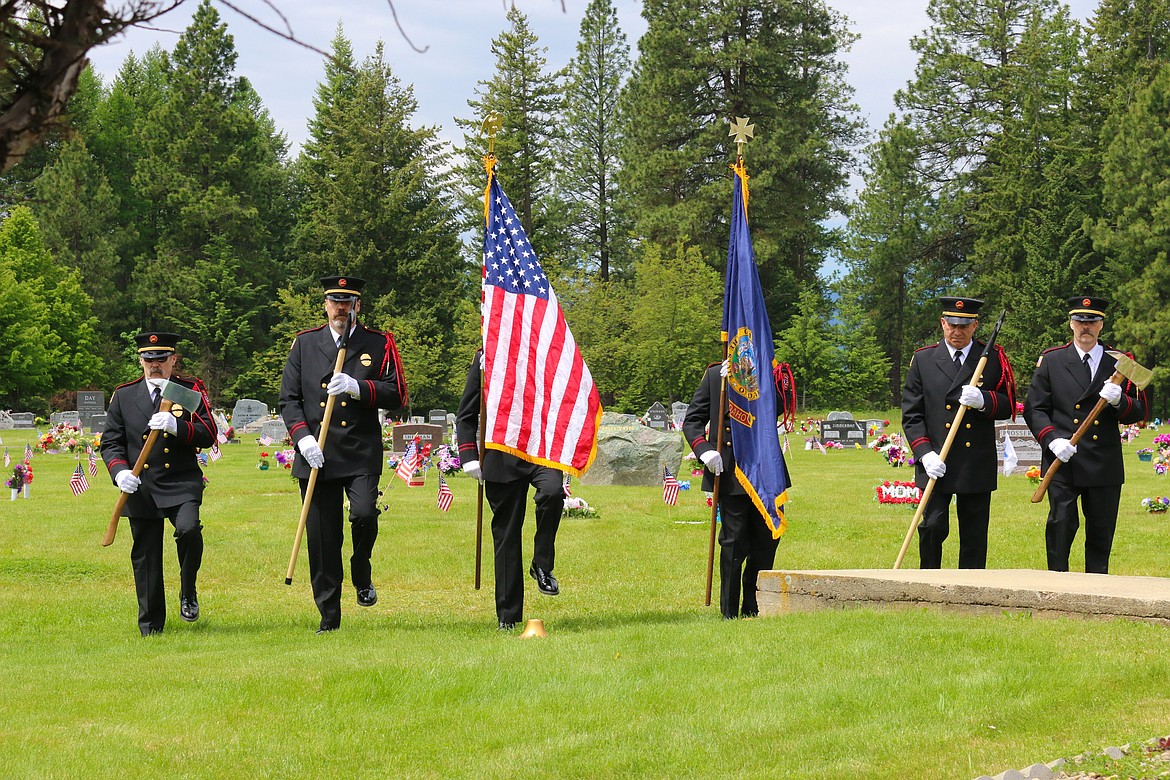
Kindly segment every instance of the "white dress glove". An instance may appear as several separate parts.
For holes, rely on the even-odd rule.
[[[1063,462],[1068,462],[1077,451],[1077,447],[1071,443],[1068,439],[1062,438],[1056,438],[1049,445],[1049,449],[1057,458]]]
[[[946,472],[946,464],[936,452],[930,451],[922,457],[921,462],[928,477],[936,480],[942,478]]]
[[[314,437],[310,436],[306,436],[297,442],[297,446],[310,467],[315,469],[319,469],[324,465],[325,459],[322,451]]]
[[[729,375],[730,371],[730,362],[727,358],[721,363],[720,372],[720,376],[725,378]]]
[[[1108,380],[1104,385],[1101,390],[1099,395],[1111,405],[1115,407],[1119,406],[1122,395],[1122,389],[1120,385]]]
[[[975,387],[968,385],[963,385],[959,398],[961,404],[976,410],[983,409],[985,402],[982,391]]]
[[[708,450],[701,455],[701,459],[707,469],[711,471],[713,475],[719,476],[723,470],[723,464],[722,457],[717,450]]]
[[[328,395],[335,396],[345,393],[355,398],[360,396],[359,386],[356,380],[347,374],[343,373],[338,373],[332,377],[326,388]]]
[[[462,464],[462,469],[464,473],[479,481],[483,482],[483,476],[480,461],[478,460],[473,460],[466,463]]]
[[[159,430],[174,435],[177,430],[177,418],[170,412],[164,412],[160,411],[153,414],[148,423],[148,428],[154,430]]]
[[[132,494],[137,490],[141,483],[140,478],[134,475],[131,470],[127,469],[118,473],[115,477],[115,482],[118,488],[123,492],[128,494]]]

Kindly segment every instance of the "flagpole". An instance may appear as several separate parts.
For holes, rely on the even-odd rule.
[[[493,111],[488,114],[481,126],[481,131],[488,136],[488,154],[482,159],[489,179],[484,193],[485,230],[487,223],[490,205],[488,201],[494,169],[497,159],[494,154],[494,146],[495,138],[502,126],[502,120],[499,114]],[[484,482],[482,478],[478,480],[476,525],[475,538],[475,557],[474,588],[479,591],[481,584],[484,488]],[[485,451],[486,423],[486,397],[484,393],[484,377],[481,365],[478,443],[478,457],[482,474]],[[483,284],[481,280],[481,346],[484,342],[482,307],[483,303]]]

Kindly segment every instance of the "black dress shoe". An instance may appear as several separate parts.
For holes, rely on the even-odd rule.
[[[530,575],[536,582],[539,590],[542,594],[554,596],[559,594],[559,585],[555,577],[551,573],[533,565],[530,569]]]
[[[516,623],[504,621],[500,620],[498,626],[498,631],[511,631],[515,629]]]
[[[339,628],[339,626],[330,626],[322,625],[314,632],[318,635],[337,631]]]
[[[375,589],[372,584],[364,588],[357,589],[357,604],[364,607],[373,606],[377,601],[377,595]]]
[[[180,614],[181,619],[186,622],[193,622],[197,621],[200,615],[200,609],[196,599],[193,597],[181,597]]]

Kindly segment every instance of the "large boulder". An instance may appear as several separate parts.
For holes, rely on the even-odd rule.
[[[662,484],[663,468],[677,469],[683,454],[683,442],[679,432],[659,431],[640,424],[635,416],[605,412],[598,433],[598,450],[595,462],[580,481],[582,485],[654,486]]]

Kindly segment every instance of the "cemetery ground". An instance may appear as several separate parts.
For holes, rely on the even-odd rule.
[[[379,602],[362,610],[346,588],[341,631],[319,637],[303,551],[292,587],[283,584],[300,503],[295,483],[282,469],[258,470],[254,435],[210,465],[202,514],[207,546],[199,584],[203,617],[192,625],[177,619],[177,561],[167,536],[168,623],[164,635],[144,639],[138,635],[126,520],[112,548],[98,546],[116,495],[103,466],[79,498],[67,486],[76,462],[70,455],[35,455],[31,499],[0,502],[0,661],[6,694],[0,701],[0,764],[6,777],[265,777],[760,776],[794,778],[971,778],[1169,733],[1170,627],[1145,623],[855,609],[726,622],[703,602],[709,511],[697,483],[668,509],[658,487],[573,487],[601,516],[563,520],[555,569],[563,593],[549,599],[527,582],[525,616],[543,618],[550,637],[526,641],[495,629],[489,526],[485,517],[483,590],[473,590],[475,485],[462,474],[451,479],[456,501],[447,515],[435,507],[435,474],[424,489],[389,483],[373,564]],[[879,506],[873,499],[876,483],[912,477],[868,449],[803,450],[794,435],[790,461],[795,487],[776,563],[789,569],[889,568],[913,513],[907,506]],[[1131,454],[1153,437],[1147,432],[1126,446],[1127,474],[1112,565],[1114,574],[1169,575],[1170,517],[1144,512],[1140,499],[1170,492],[1170,482]],[[1031,483],[1020,474],[1004,479],[993,499],[989,562],[993,568],[1043,568],[1044,504],[1030,505]],[[4,444],[16,457],[35,433],[4,431]],[[957,540],[953,530],[945,565],[954,568]],[[531,514],[525,532],[525,553],[531,553]],[[918,565],[914,544],[904,565]]]

